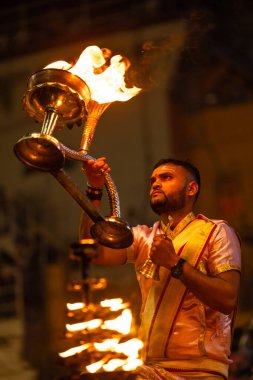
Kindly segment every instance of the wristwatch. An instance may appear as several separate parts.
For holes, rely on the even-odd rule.
[[[176,265],[172,266],[171,269],[171,273],[172,277],[176,278],[177,280],[180,277],[183,271],[183,266],[186,261],[185,259],[181,258],[180,257]]]

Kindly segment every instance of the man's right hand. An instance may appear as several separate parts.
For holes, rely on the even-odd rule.
[[[103,187],[105,182],[105,174],[109,173],[111,170],[107,162],[105,157],[101,157],[96,160],[92,160],[92,159],[88,160],[83,163],[83,169],[86,175],[88,182],[91,186],[104,188]]]
[[[105,175],[111,171],[105,157],[101,157],[96,160],[89,159],[83,163],[83,169],[86,175],[87,180],[90,186],[98,188],[103,188],[105,181]],[[127,253],[126,249],[114,249],[103,246],[98,243],[97,251],[98,249],[98,255],[92,259],[92,264],[103,265],[121,265],[125,263],[127,259]],[[87,214],[83,212],[81,217],[79,229],[79,239],[90,237],[90,232],[91,220],[87,216]],[[99,208],[99,201],[92,201],[96,203]]]

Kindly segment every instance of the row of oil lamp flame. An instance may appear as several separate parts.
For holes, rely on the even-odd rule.
[[[59,356],[64,359],[75,356],[79,356],[86,352],[90,354],[101,353],[101,357],[96,361],[89,364],[80,363],[84,373],[123,371],[133,371],[144,363],[139,357],[139,352],[143,347],[143,343],[140,339],[134,338],[127,339],[122,339],[122,336],[126,337],[130,334],[132,326],[132,313],[129,307],[129,303],[123,303],[122,298],[104,300],[100,302],[99,308],[113,312],[123,310],[119,316],[113,319],[104,320],[101,318],[96,318],[81,322],[66,325],[67,332],[66,337],[73,338],[76,334],[80,333],[84,335],[94,332],[94,335],[99,337],[97,342],[85,342],[60,353]],[[83,302],[76,303],[67,303],[68,316],[72,316],[77,312],[85,312],[87,307]],[[102,340],[99,331],[111,331],[110,338]],[[93,304],[93,309],[97,307]],[[78,360],[82,361],[81,356]]]

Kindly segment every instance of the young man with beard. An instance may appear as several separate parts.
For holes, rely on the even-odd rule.
[[[194,215],[193,208],[200,192],[200,180],[199,171],[190,162],[172,159],[163,159],[156,164],[150,177],[150,204],[154,212],[159,215],[159,220],[151,227],[140,225],[133,227],[134,242],[129,248],[117,250],[99,246],[98,256],[93,262],[97,264],[113,265],[131,262],[135,264],[136,272],[142,295],[141,322],[140,333],[145,345],[144,355],[145,365],[141,367],[138,379],[210,379],[227,379],[230,360],[230,348],[232,336],[232,328],[237,302],[240,278],[240,245],[237,235],[226,222],[219,220],[211,220],[203,215]],[[104,157],[95,162],[90,160],[83,165],[88,181],[87,195],[98,207],[104,183],[104,174],[111,171]],[[144,277],[139,270],[149,257],[159,268],[159,281]],[[80,235],[82,238],[89,225],[85,216],[81,222]]]

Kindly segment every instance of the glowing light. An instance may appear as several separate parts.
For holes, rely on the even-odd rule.
[[[67,309],[71,311],[78,310],[84,308],[85,304],[82,302],[79,302],[75,303],[67,303]]]
[[[123,365],[122,368],[124,371],[131,371],[135,370],[135,369],[143,364],[143,361],[141,359],[135,358],[136,359],[129,358],[126,363],[126,364]]]
[[[83,51],[75,65],[72,65],[64,61],[57,61],[46,66],[45,69],[52,68],[67,70],[83,79],[89,88],[91,93],[91,99],[101,104],[116,101],[126,101],[130,99],[141,91],[141,89],[134,86],[135,87],[127,88],[124,77],[126,72],[130,65],[130,61],[126,58],[124,58],[120,55],[116,55],[111,57],[109,66],[107,58],[111,56],[111,52],[107,49],[103,49],[103,50],[96,46],[90,46],[83,50]]]
[[[116,352],[125,354],[126,355],[133,357],[138,357],[138,352],[142,347],[143,349],[143,342],[140,340],[136,338],[134,338],[122,343],[120,343],[114,348]]]
[[[107,372],[111,372],[120,367],[126,363],[126,360],[118,359],[111,359],[110,361],[102,366],[105,371]]]
[[[115,351],[115,348],[119,340],[120,339],[116,338],[114,339],[107,339],[104,341],[100,343],[94,343],[94,347],[99,351]]]
[[[67,330],[72,332],[75,331],[80,331],[85,329],[92,330],[99,327],[102,323],[103,321],[100,319],[96,319],[88,321],[72,324],[67,324],[66,327]]]
[[[91,355],[100,352],[103,353],[103,358],[91,364],[85,366],[85,371],[88,373],[122,371],[132,371],[143,364],[142,360],[139,357],[139,352],[143,347],[144,345],[142,341],[136,338],[129,339],[119,343],[123,335],[127,335],[131,331],[132,317],[132,312],[128,307],[130,303],[124,303],[121,298],[101,300],[99,310],[102,312],[101,308],[108,308],[112,311],[115,311],[123,309],[120,315],[116,318],[105,321],[99,318],[77,323],[65,325],[69,334],[87,329],[87,330],[91,330],[99,328],[103,330],[108,330],[113,331],[113,338],[101,340],[100,330],[96,330],[94,334],[98,334],[98,341],[96,342],[82,344],[71,348],[63,352],[59,353],[59,357],[66,358],[79,354],[82,352],[89,349]],[[67,308],[71,311],[84,309],[85,304],[81,302],[75,303],[68,303]]]
[[[106,362],[107,359],[103,359],[99,361],[91,364],[87,366],[86,365],[86,370],[91,373],[94,373],[100,370],[105,362]]]
[[[107,299],[100,302],[100,305],[103,307],[109,307],[111,311],[117,311],[122,309],[126,309],[124,308],[129,307],[129,303],[123,303],[123,300],[120,298],[117,298],[113,299]]]
[[[83,345],[71,348],[70,349],[65,351],[66,352],[59,353],[59,356],[65,358],[71,356],[72,356],[85,350],[91,346],[91,344],[83,344]]]
[[[131,331],[132,314],[130,310],[131,309],[125,309],[120,316],[112,320],[110,320],[104,321],[104,324],[100,327],[103,329],[110,329],[118,332],[123,334],[127,334]]]

